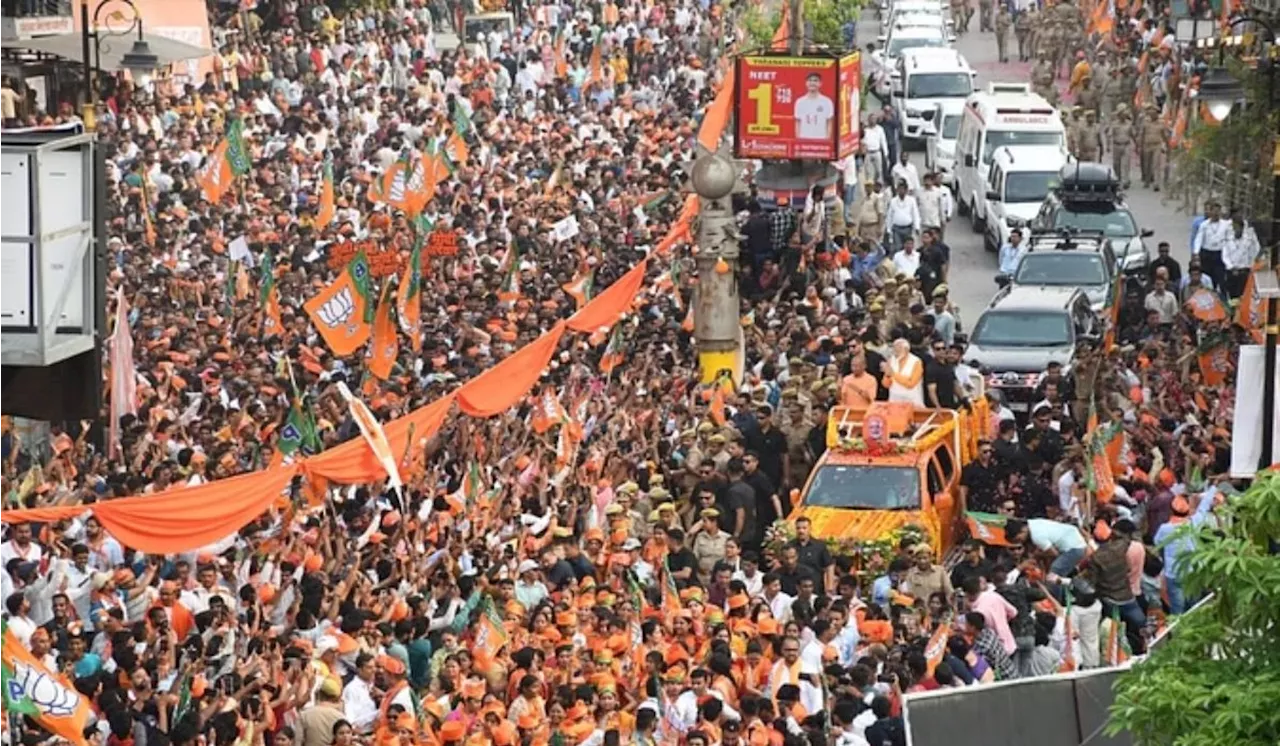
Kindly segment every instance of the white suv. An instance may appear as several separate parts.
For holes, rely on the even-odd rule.
[[[963,107],[964,102],[973,92],[975,72],[957,50],[945,48],[907,48],[898,55],[893,83],[893,104],[902,120],[904,140],[922,141],[927,134],[926,124],[932,123],[938,104],[949,103]]]

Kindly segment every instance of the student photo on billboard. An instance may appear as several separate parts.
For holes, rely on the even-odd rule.
[[[796,100],[794,111],[797,139],[816,140],[832,138],[832,122],[836,112],[833,101],[821,92],[822,77],[816,72],[806,76],[806,94]]]

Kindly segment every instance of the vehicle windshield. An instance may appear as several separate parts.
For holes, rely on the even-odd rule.
[[[817,470],[804,501],[809,506],[854,509],[894,510],[901,509],[918,509],[920,505],[920,481],[918,471],[913,467],[895,467],[876,465],[846,465],[828,464]]]
[[[1051,131],[994,131],[987,131],[983,148],[982,163],[989,164],[996,149],[1007,146],[1011,147],[1022,146],[1061,146],[1063,142],[1063,133]]]
[[[1014,278],[1014,284],[1060,286],[1095,286],[1104,285],[1107,281],[1106,269],[1100,255],[1093,253],[1069,252],[1036,252],[1024,256],[1018,265]]]
[[[935,48],[947,46],[945,39],[941,36],[931,36],[929,37],[895,38],[890,40],[887,45],[886,54],[890,57],[897,57],[903,49],[924,47]]]
[[[971,342],[983,347],[1056,347],[1068,345],[1071,341],[1070,324],[1066,313],[1059,311],[1050,312],[1018,311],[995,311],[984,314],[977,323],[971,337]]]
[[[1049,193],[1050,189],[1057,183],[1058,176],[1057,172],[1015,172],[1006,174],[1004,202],[1009,203],[1041,203]]]
[[[1130,213],[1126,210],[1091,210],[1077,211],[1065,207],[1057,211],[1054,221],[1054,228],[1069,228],[1087,231],[1101,231],[1109,238],[1130,239],[1138,234],[1138,229]]]
[[[906,93],[906,98],[955,98],[966,97],[973,92],[972,80],[968,73],[962,72],[947,72],[945,73],[922,73],[910,76]]]
[[[958,136],[958,132],[962,119],[962,115],[946,115],[943,119],[940,137],[945,140],[955,140]]]

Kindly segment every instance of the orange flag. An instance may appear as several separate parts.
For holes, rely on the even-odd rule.
[[[445,153],[450,160],[455,164],[462,165],[466,163],[469,156],[469,149],[464,138],[455,130],[446,141],[445,146]]]
[[[718,426],[722,426],[727,422],[726,407],[726,398],[724,388],[718,384],[713,387],[708,407],[709,414],[714,422]]]
[[[698,142],[705,148],[713,152],[718,150],[721,138],[732,112],[735,75],[735,67],[729,66],[727,75],[722,81],[714,99],[708,107],[698,133]]]
[[[196,178],[205,199],[212,203],[218,203],[232,185],[234,176],[230,161],[227,156],[229,142],[224,138],[217,146]]]
[[[39,661],[22,645],[11,631],[4,628],[2,652],[4,672],[5,700],[13,710],[28,714],[46,730],[74,744],[82,745],[86,743],[82,732],[88,725],[92,712],[87,699]]]
[[[1262,331],[1265,309],[1265,302],[1258,293],[1255,280],[1257,273],[1265,269],[1265,264],[1258,262],[1254,266],[1247,280],[1236,309],[1234,321],[1238,325],[1249,332],[1257,344],[1262,344],[1265,339]]]
[[[263,310],[264,314],[261,334],[264,338],[283,335],[285,330],[281,315],[278,293],[273,286],[269,292]]]
[[[587,80],[587,85],[602,83],[604,79],[604,74],[602,57],[603,43],[601,39],[597,38],[594,43],[591,55],[589,59],[589,72]]]
[[[1191,312],[1194,317],[1203,322],[1213,322],[1222,321],[1227,318],[1227,311],[1220,297],[1213,291],[1206,288],[1199,288],[1187,300],[1185,304]]]
[[[1231,369],[1230,348],[1226,343],[1214,345],[1200,352],[1198,358],[1198,365],[1205,383],[1213,387],[1221,386],[1225,381]]]
[[[927,662],[927,674],[931,676],[934,670],[944,657],[948,649],[947,645],[950,635],[950,628],[946,623],[940,624],[927,643],[924,652]]]
[[[345,384],[339,380],[338,385],[339,391],[348,404],[349,411],[359,428],[364,440],[372,451],[380,466],[386,471],[389,484],[398,489],[403,484],[399,474],[398,464],[385,430],[362,400],[354,396]]]
[[[568,415],[560,401],[558,394],[554,386],[546,385],[538,398],[531,416],[530,425],[537,434],[544,434],[552,428],[567,421]]]
[[[336,215],[335,194],[331,164],[325,163],[318,210],[315,220],[315,228],[320,231],[332,222]]]
[[[335,356],[344,357],[352,354],[367,342],[372,332],[372,307],[369,286],[370,275],[367,260],[361,252],[334,282],[304,305],[305,310]]]
[[[770,49],[775,50],[786,49],[790,40],[791,34],[789,4],[784,4],[782,10],[780,23],[773,36],[771,42]]]
[[[368,369],[373,376],[380,380],[386,380],[390,377],[398,352],[398,339],[396,323],[392,316],[392,304],[389,297],[389,283],[385,285],[376,310],[372,331],[372,339],[368,352]]]

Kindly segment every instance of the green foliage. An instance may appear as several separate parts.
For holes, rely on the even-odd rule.
[[[743,14],[741,20],[742,25],[746,32],[747,39],[745,45],[746,50],[758,50],[767,48],[770,44],[773,36],[781,20],[781,16],[779,12],[770,13],[764,10],[762,6],[748,8]]]
[[[1271,552],[1270,542],[1280,536],[1280,475],[1270,472],[1261,475],[1249,490],[1215,510],[1222,526],[1185,527],[1180,536],[1192,535],[1197,543],[1187,558],[1183,581],[1190,595],[1213,591],[1215,597],[1197,610],[1181,617],[1169,640],[1118,679],[1108,732],[1130,731],[1137,743],[1167,746],[1274,746],[1280,723],[1280,607],[1280,556]]]
[[[804,0],[803,12],[806,23],[812,24],[812,44],[825,46],[835,51],[845,51],[845,38],[843,28],[845,24],[858,20],[863,0]]]
[[[858,19],[864,0],[804,0],[803,13],[805,23],[812,26],[812,38],[808,40],[812,45],[828,47],[837,51],[845,49],[843,26]],[[743,14],[742,23],[747,33],[747,49],[764,49],[769,47],[782,18],[780,3],[777,10],[770,12],[760,7],[751,8]]]

